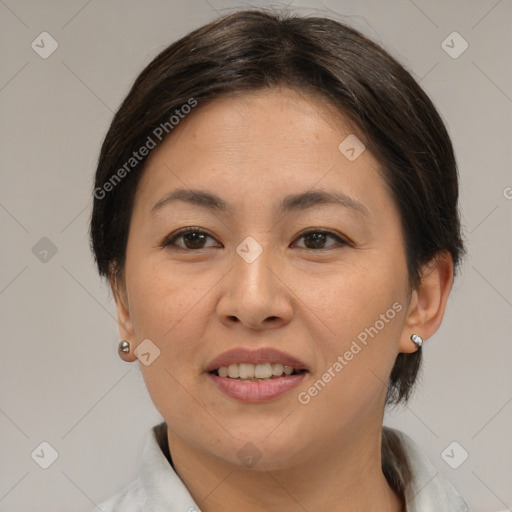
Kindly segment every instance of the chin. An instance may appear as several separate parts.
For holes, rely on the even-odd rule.
[[[243,437],[233,437],[228,444],[220,449],[220,453],[215,454],[227,462],[236,466],[240,469],[244,469],[261,472],[266,471],[275,471],[290,468],[300,463],[301,453],[304,449],[293,442],[293,436],[281,435],[271,440],[272,434],[263,439],[260,435],[251,436],[246,433]]]

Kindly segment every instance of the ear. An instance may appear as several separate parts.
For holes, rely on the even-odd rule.
[[[133,347],[135,342],[133,324],[131,318],[127,296],[126,288],[123,275],[117,277],[115,272],[110,272],[109,281],[115,302],[117,311],[118,324],[120,339],[129,341],[132,347]],[[138,358],[134,354],[131,347],[129,354],[120,352],[120,355],[125,361],[130,362],[134,361]]]
[[[412,334],[416,334],[425,340],[433,335],[438,329],[443,319],[447,302],[453,283],[453,262],[450,252],[442,251],[430,262],[422,268],[420,285],[412,292],[404,323],[399,346],[399,353],[410,353],[415,352],[417,348],[410,338]]]

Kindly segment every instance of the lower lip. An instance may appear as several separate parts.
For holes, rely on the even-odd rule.
[[[215,374],[208,374],[221,391],[233,398],[246,403],[259,403],[268,401],[277,398],[300,384],[305,377],[307,372],[302,372],[298,374],[258,382],[256,381],[241,381],[225,377],[221,377]]]

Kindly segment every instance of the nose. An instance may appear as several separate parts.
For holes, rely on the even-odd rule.
[[[224,280],[222,294],[217,306],[217,314],[223,324],[230,328],[237,326],[243,326],[248,329],[257,331],[282,327],[291,321],[293,314],[292,292],[286,284],[278,265],[267,248],[255,261],[249,263],[235,253],[233,260],[233,267]]]

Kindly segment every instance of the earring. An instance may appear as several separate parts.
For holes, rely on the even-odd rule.
[[[418,349],[422,347],[423,341],[423,340],[419,335],[413,334],[411,335],[411,339],[413,342],[418,348]]]
[[[123,353],[129,353],[130,351],[130,344],[128,341],[124,340],[122,340],[121,342],[120,340],[118,347],[118,351],[120,355]]]

